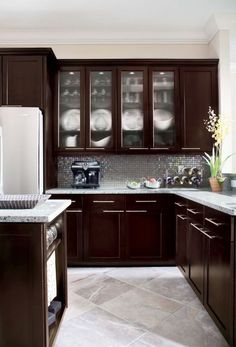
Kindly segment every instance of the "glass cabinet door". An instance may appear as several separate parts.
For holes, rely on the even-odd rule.
[[[160,71],[152,71],[152,87],[153,121],[153,148],[159,148],[168,149],[174,146],[176,141],[176,132],[175,109],[175,97],[174,93],[175,89],[175,71]]]
[[[69,71],[60,71],[59,80],[59,108],[58,131],[58,146],[61,148],[79,148],[83,147],[83,137],[81,107],[81,71],[67,70]]]
[[[112,131],[113,125],[112,123],[113,119],[112,110],[113,108],[112,101],[113,76],[112,71],[100,70],[102,71],[89,71],[89,84],[90,88],[89,93],[89,116],[90,122],[89,133],[89,148],[94,148],[101,149],[112,148],[114,140]]]
[[[132,149],[137,148],[137,149],[145,147],[144,132],[145,128],[144,123],[145,123],[144,96],[144,71],[131,71],[121,71],[120,79],[121,87],[121,102],[121,110],[120,108],[121,116],[121,147],[125,148],[124,147]]]

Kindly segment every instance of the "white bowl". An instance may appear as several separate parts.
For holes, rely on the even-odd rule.
[[[160,188],[161,184],[162,183],[158,181],[151,183],[153,182],[145,181],[145,185],[148,189],[149,188],[153,189]]]
[[[111,130],[112,122],[112,116],[110,111],[105,109],[97,109],[91,113],[90,126],[91,130],[94,131],[109,131]]]
[[[143,128],[143,116],[142,112],[138,109],[129,109],[124,112],[122,116],[122,129],[125,130],[135,130],[133,131],[142,130]]]
[[[72,109],[65,111],[61,116],[60,120],[60,124],[62,129],[68,131],[79,131],[80,129],[80,110],[78,109]]]
[[[161,131],[167,130],[173,123],[173,114],[170,112],[166,110],[159,109],[155,109],[154,112],[153,116],[154,128]]]
[[[111,137],[112,136],[108,136],[100,140],[96,141],[91,140],[91,147],[105,147],[109,144]]]

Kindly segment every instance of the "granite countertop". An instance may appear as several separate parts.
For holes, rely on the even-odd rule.
[[[181,197],[194,201],[201,204],[215,209],[233,216],[236,216],[236,194],[228,193],[214,193],[207,189],[181,188],[168,188],[150,189],[146,188],[136,189],[130,189],[126,187],[122,186],[114,186],[105,185],[107,186],[102,186],[96,189],[84,189],[62,188],[57,188],[51,189],[46,191],[46,193],[53,194],[114,194],[174,194]]]
[[[31,209],[0,209],[0,223],[46,223],[50,222],[62,212],[71,204],[71,200],[48,200],[41,204],[37,205]]]

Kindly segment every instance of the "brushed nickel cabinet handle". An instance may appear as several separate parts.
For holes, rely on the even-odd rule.
[[[185,205],[177,202],[175,202],[175,205],[179,207],[185,207]]]
[[[116,202],[112,200],[103,200],[105,201],[99,200],[93,200],[93,203],[112,203]]]
[[[153,150],[168,150],[171,148],[167,147],[154,147],[149,149]]]
[[[193,214],[196,215],[196,214],[200,214],[200,212],[198,211],[193,210],[195,209],[191,209],[187,208],[187,212],[188,211]]]
[[[206,236],[210,239],[221,238],[217,236],[212,236],[208,234],[209,233],[202,228],[199,228],[197,225],[197,224],[190,223],[191,227],[192,226]]]
[[[186,150],[199,150],[202,148],[198,147],[181,147],[181,149]]]
[[[126,210],[127,213],[147,213],[147,210]]]
[[[127,149],[132,150],[149,150],[149,148],[145,147],[130,147]]]
[[[205,220],[209,222],[215,226],[220,227],[218,226],[227,225],[224,223],[219,223],[215,222],[212,218],[205,218]]]
[[[97,148],[90,147],[86,147],[86,150],[97,150],[95,151],[100,150],[104,150],[107,148],[101,147],[95,147]]]
[[[82,210],[78,210],[74,209],[75,210],[69,209],[71,210],[66,210],[67,213],[82,213],[83,211]]]
[[[123,210],[103,210],[103,213],[122,213],[125,211]]]
[[[137,200],[134,202],[139,203],[155,203],[158,201],[156,200]]]
[[[187,220],[187,216],[183,215],[176,214],[178,215],[176,216],[182,220]]]

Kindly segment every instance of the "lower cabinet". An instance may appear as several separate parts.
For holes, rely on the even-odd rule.
[[[172,196],[167,194],[131,194],[127,195],[117,194],[88,194],[83,196],[78,194],[71,195],[53,195],[52,198],[71,199],[72,203],[69,209],[67,209],[67,239],[68,247],[67,254],[69,266],[84,265],[130,265],[134,264],[141,265],[159,265],[163,264],[170,265],[175,265],[175,235],[173,205]]]
[[[190,201],[186,199],[187,209],[187,223],[184,224],[176,211],[176,231],[177,235],[176,242],[176,254],[177,264],[185,276],[187,280],[200,299],[203,304],[231,346],[234,346],[234,297],[235,293],[234,276],[234,260],[235,256],[234,229],[234,218],[226,214]],[[183,235],[185,229],[188,235],[187,242],[187,265],[188,271],[183,272],[183,264],[186,257],[186,247],[177,246],[181,239],[185,239]]]

